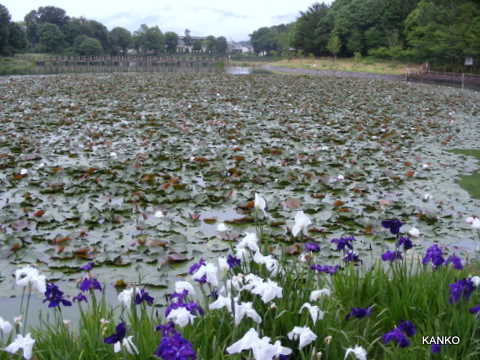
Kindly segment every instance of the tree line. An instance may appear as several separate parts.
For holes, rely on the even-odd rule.
[[[149,26],[142,24],[138,30],[131,33],[128,29],[121,27],[116,27],[109,31],[107,27],[98,21],[67,16],[66,10],[52,6],[45,6],[31,11],[25,16],[24,21],[19,23],[11,21],[11,16],[7,8],[0,4],[0,55],[12,55],[17,52],[32,52],[71,55],[126,55],[129,49],[134,49],[141,54],[149,54],[174,53],[178,51],[179,37],[175,32],[162,32],[158,26]],[[193,38],[187,28],[183,37],[184,51],[192,51],[196,53],[226,54],[228,46],[226,38],[222,36],[216,38],[211,35],[203,39]]]
[[[346,57],[372,55],[376,57],[403,60],[453,64],[463,63],[467,57],[480,57],[480,2],[476,0],[334,0],[331,5],[316,3],[309,7],[306,11],[302,11],[296,21],[289,24],[260,28],[250,35],[252,46],[257,54],[284,54],[294,51],[307,55],[322,56],[330,55]]]

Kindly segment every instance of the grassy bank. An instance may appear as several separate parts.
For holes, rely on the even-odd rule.
[[[297,58],[293,59],[285,59],[277,61],[268,62],[268,65],[283,67],[307,69],[310,70],[331,70],[349,72],[361,72],[394,75],[403,75],[407,67],[411,69],[420,66],[415,64],[408,64],[392,61],[377,60],[370,58],[364,58],[360,59],[348,58],[349,59],[340,58],[335,61],[333,58]],[[241,60],[239,61],[233,61],[232,64],[240,66],[259,66],[266,65],[266,63],[261,61],[247,61]]]
[[[464,189],[469,192],[469,193],[473,198],[480,199],[480,173],[478,171],[470,175],[462,176],[458,182],[460,186]],[[480,160],[480,150],[476,149],[456,149],[451,151],[452,153],[469,156],[472,156]]]

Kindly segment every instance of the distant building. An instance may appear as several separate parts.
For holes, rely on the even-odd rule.
[[[188,46],[185,42],[185,36],[179,36],[178,39],[177,49],[177,53],[192,53],[193,51],[193,43],[196,41],[201,41],[202,43],[202,48],[201,52],[205,52],[206,50],[206,46],[205,48],[204,42],[206,39],[206,37],[196,36],[190,36],[191,42]]]
[[[253,53],[253,47],[250,45],[240,43],[231,41],[228,45],[228,52],[232,54],[244,54]]]

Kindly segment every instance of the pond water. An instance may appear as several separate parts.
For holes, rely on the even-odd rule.
[[[252,70],[254,70],[250,67],[232,66],[227,66],[229,65],[225,66],[225,73],[231,75],[247,75],[252,74]]]
[[[276,244],[290,245],[296,241],[289,232],[296,210],[303,209],[313,220],[311,239],[322,244],[322,261],[332,262],[329,239],[353,233],[358,239],[358,253],[369,257],[368,247],[373,243],[376,255],[392,247],[379,223],[385,218],[400,217],[423,232],[415,247],[420,254],[426,246],[436,241],[463,254],[471,253],[478,241],[463,219],[480,213],[480,205],[455,183],[457,176],[477,170],[477,160],[446,152],[442,141],[453,147],[476,145],[480,128],[474,113],[480,103],[477,95],[400,83],[344,79],[268,76],[233,77],[222,74],[113,74],[15,78],[2,84],[5,88],[0,129],[0,247],[0,316],[10,320],[17,315],[21,290],[13,288],[12,272],[25,264],[36,265],[69,296],[78,294],[77,281],[84,275],[78,268],[91,260],[97,264],[93,272],[108,287],[107,296],[117,305],[114,283],[120,279],[132,285],[140,278],[159,299],[175,280],[185,278],[191,261],[204,257],[212,261],[226,254],[243,232],[254,228],[248,203],[257,191],[265,197],[269,206],[265,234]],[[253,70],[242,67],[226,67],[226,74],[245,75]],[[33,298],[32,311],[47,310],[40,297]],[[218,223],[236,221],[227,233],[217,231]],[[75,318],[74,309],[65,316]]]

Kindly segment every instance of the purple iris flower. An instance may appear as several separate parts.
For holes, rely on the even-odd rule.
[[[399,241],[397,243],[397,247],[399,247],[403,245],[404,249],[405,252],[413,247],[413,244],[410,238],[408,237],[400,237]]]
[[[393,235],[397,235],[400,231],[401,226],[404,224],[400,220],[396,219],[392,219],[390,220],[386,220],[382,221],[382,226],[385,228],[390,230],[390,231]]]
[[[455,269],[459,270],[463,270],[464,266],[463,268],[462,262],[460,258],[454,254],[454,255],[449,256],[446,261],[446,265],[452,263]]]
[[[389,342],[394,341],[402,348],[406,347],[410,345],[410,342],[405,334],[397,327],[383,335],[382,339],[384,343],[384,344],[388,344]]]
[[[353,247],[352,242],[356,239],[352,236],[348,236],[350,237],[342,237],[339,239],[335,238],[331,240],[331,243],[337,244],[336,251],[345,250],[346,248],[353,249]]]
[[[427,249],[426,254],[423,259],[422,261],[423,265],[427,264],[431,261],[435,269],[436,268],[442,265],[445,261],[442,250],[435,244],[433,245]]]
[[[468,300],[475,288],[473,283],[470,279],[466,278],[468,279],[463,279],[456,282],[457,283],[449,284],[450,289],[450,293],[449,302],[452,304],[454,304],[461,300],[462,296],[465,300]]]
[[[111,344],[115,344],[116,342],[120,342],[125,338],[126,334],[126,327],[124,322],[120,322],[116,327],[116,332],[112,335],[104,339],[104,343]]]
[[[227,258],[227,263],[230,269],[234,268],[234,267],[242,265],[241,264],[241,260],[238,258],[230,254],[229,254]]]
[[[440,353],[441,349],[441,345],[439,344],[432,344],[431,347],[431,351],[433,354]]]
[[[313,242],[308,242],[304,244],[304,247],[305,251],[318,252],[320,251],[320,246],[317,244]]]
[[[74,302],[81,302],[83,301],[88,302],[87,298],[84,294],[80,292],[77,296],[73,297],[72,300]]]
[[[45,293],[45,298],[42,302],[49,302],[48,308],[56,307],[60,306],[61,303],[63,306],[71,306],[72,304],[73,303],[69,301],[64,298],[64,294],[63,292],[59,290],[58,286],[52,283],[47,283],[47,285]]]
[[[477,305],[469,309],[469,312],[473,314],[478,314],[480,311],[480,305]]]
[[[176,332],[169,336],[164,336],[161,341],[160,344],[154,353],[154,355],[163,359],[164,360],[196,360],[196,353],[192,345],[189,341],[182,337],[182,335]]]
[[[402,321],[397,327],[403,332],[410,337],[415,335],[416,333],[416,328],[414,324],[410,321],[406,320],[408,321]]]
[[[335,274],[340,268],[340,266],[338,265],[334,266],[330,266],[326,265],[324,266],[317,264],[313,264],[310,268],[315,271],[319,272],[323,272],[331,275]]]
[[[384,261],[388,261],[392,262],[398,259],[399,260],[401,260],[403,258],[401,252],[397,250],[398,251],[389,251],[385,252],[382,256],[382,260]]]
[[[346,262],[352,262],[356,263],[358,262],[362,262],[362,260],[360,259],[358,254],[353,251],[350,251],[345,255],[343,260]]]
[[[161,331],[162,332],[162,336],[170,336],[177,332],[176,331],[174,322],[171,321],[164,325],[158,325],[156,328],[157,331]]]
[[[88,263],[80,267],[81,270],[88,271],[92,270],[93,266],[94,268],[95,263],[93,262],[88,262]]]
[[[201,267],[206,265],[205,259],[201,258],[198,263],[196,263],[192,264],[189,270],[189,274],[191,275],[195,273]]]
[[[153,305],[154,299],[145,289],[141,289],[139,293],[136,293],[134,303],[138,305],[145,301],[146,302],[150,305]]]
[[[359,318],[359,319],[370,316],[371,315],[372,307],[365,308],[361,308],[354,307],[351,311],[345,318],[345,320],[347,320],[352,317]]]
[[[84,292],[90,290],[97,290],[101,291],[103,289],[102,288],[100,284],[96,278],[90,278],[86,277],[88,278],[84,278],[80,284],[80,290]]]
[[[181,302],[172,303],[168,305],[165,312],[165,315],[167,318],[171,311],[180,308],[185,308],[193,315],[199,315],[197,314],[203,315],[204,313],[203,309],[196,303],[192,301],[192,302],[187,303]]]
[[[167,298],[171,300],[178,299],[179,302],[184,302],[184,301],[188,295],[188,290],[184,289],[181,293],[172,293],[167,295]]]

